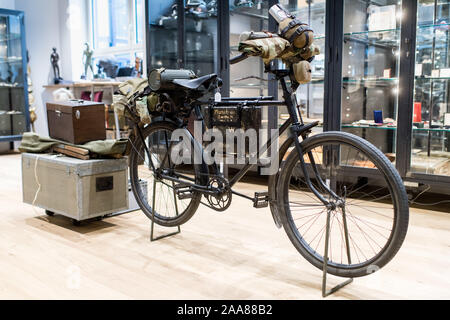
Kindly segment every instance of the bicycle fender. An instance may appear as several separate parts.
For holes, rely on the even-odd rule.
[[[278,208],[278,200],[277,196],[279,193],[278,182],[283,160],[288,150],[294,143],[294,137],[289,137],[282,145],[279,149],[278,153],[279,157],[279,165],[277,173],[269,177],[268,185],[268,189],[270,202],[270,208],[274,222],[279,230],[282,226],[281,217]]]

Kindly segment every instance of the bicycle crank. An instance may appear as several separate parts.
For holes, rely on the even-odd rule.
[[[228,180],[220,176],[215,177],[211,178],[208,184],[208,188],[217,191],[212,194],[204,194],[209,204],[201,203],[219,212],[224,211],[230,206],[232,198],[232,193],[231,188],[229,185]]]

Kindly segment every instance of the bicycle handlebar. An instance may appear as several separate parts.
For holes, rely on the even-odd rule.
[[[249,57],[247,53],[243,53],[230,59],[230,64],[234,64],[242,61]]]

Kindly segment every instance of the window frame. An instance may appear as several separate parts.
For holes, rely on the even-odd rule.
[[[95,37],[94,9],[93,2],[97,0],[88,0],[89,26],[89,37],[88,37],[94,51],[93,59],[108,56],[123,55],[128,54],[130,57],[130,64],[134,66],[134,59],[138,53],[142,53],[144,71],[146,66],[145,29],[145,0],[142,0],[142,5],[143,9],[142,12],[137,12],[137,0],[127,0],[128,6],[129,35],[128,39],[130,44],[126,46],[109,47],[105,48],[96,48]],[[138,15],[141,14],[143,23],[142,27],[143,33],[143,38],[139,44],[137,39],[138,33]]]

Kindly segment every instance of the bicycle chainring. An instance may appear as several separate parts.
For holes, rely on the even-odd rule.
[[[232,193],[231,188],[228,182],[228,180],[220,176],[215,177],[211,178],[208,184],[209,188],[217,190],[217,194],[213,195],[209,194],[205,196],[209,204],[209,207],[219,212],[224,211],[230,206],[232,198]]]

